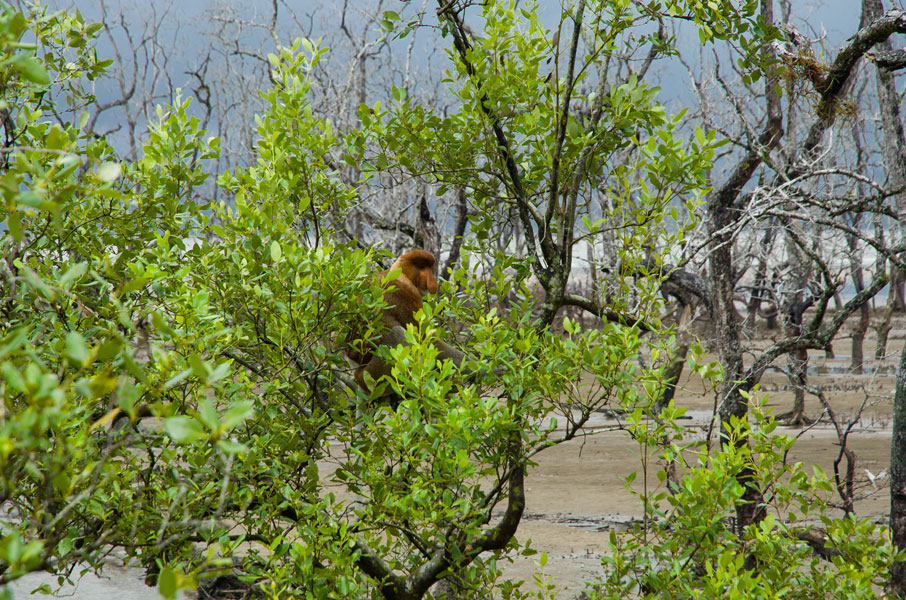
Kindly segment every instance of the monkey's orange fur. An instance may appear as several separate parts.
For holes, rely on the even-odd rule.
[[[374,347],[361,340],[354,343],[347,351],[347,356],[358,365],[355,374],[356,382],[367,392],[363,373],[367,372],[376,379],[391,372],[388,364],[375,355],[376,347],[382,345],[404,343],[404,331],[407,325],[415,322],[414,315],[422,306],[424,296],[436,293],[438,289],[437,279],[435,275],[436,261],[432,254],[424,250],[411,250],[404,254],[394,262],[390,269],[383,271],[376,276],[381,279],[391,271],[397,269],[402,270],[398,278],[388,283],[383,297],[387,306],[381,313],[382,332],[380,341]],[[443,357],[460,362],[462,354],[439,341],[438,347],[442,352]]]

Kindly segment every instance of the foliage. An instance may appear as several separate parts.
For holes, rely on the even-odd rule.
[[[698,442],[675,443],[657,452],[660,459],[693,465],[682,468],[679,485],[671,491],[665,486],[636,493],[645,508],[646,521],[627,534],[610,533],[611,554],[602,560],[605,574],[589,594],[593,598],[778,598],[876,598],[897,555],[893,552],[888,529],[854,516],[832,517],[828,502],[833,485],[816,465],[809,475],[801,463],[789,464],[786,459],[794,440],[775,431],[776,424],[771,415],[764,410],[763,400],[752,404],[753,423],[735,421],[731,435],[733,443],[746,438],[750,445],[731,443],[711,452]],[[733,528],[736,504],[743,499],[743,487],[739,482],[739,474],[754,468],[760,489],[765,490],[764,516],[738,536]],[[659,421],[644,418],[641,410],[629,420],[629,431],[646,452],[654,452],[665,425],[682,411],[665,411]],[[664,483],[664,472],[658,472],[660,483]],[[631,490],[634,477],[626,479]],[[813,550],[818,545],[823,556]],[[681,440],[684,432],[673,438]]]
[[[503,581],[499,565],[517,552],[533,553],[514,536],[525,506],[523,477],[536,453],[580,434],[594,410],[615,406],[626,411],[635,439],[659,444],[666,430],[646,431],[641,424],[664,390],[660,367],[638,367],[638,355],[669,356],[674,341],[661,330],[655,277],[635,285],[643,257],[652,273],[693,224],[687,216],[705,188],[716,144],[714,134],[699,130],[687,141],[648,87],[632,77],[614,84],[594,69],[640,16],[626,2],[589,4],[592,37],[579,70],[560,80],[539,67],[553,54],[534,5],[484,3],[484,36],[456,46],[449,78],[457,108],[444,116],[396,91],[386,108],[361,106],[361,129],[342,136],[311,108],[309,75],[326,50],[303,40],[271,57],[273,88],[261,93],[269,109],[257,119],[256,162],[216,178],[228,200],[213,201],[210,165],[220,150],[180,98],[159,110],[137,161],[122,163],[104,139],[85,134],[81,109],[94,101],[79,85],[104,70],[91,45],[98,28],[69,13],[24,15],[5,7],[0,23],[6,140],[2,192],[0,364],[0,498],[4,511],[0,541],[0,585],[37,569],[72,577],[76,568],[99,569],[113,547],[147,569],[165,597],[231,571],[265,597],[423,597],[439,579],[448,578],[466,595],[491,589],[502,597],[521,597],[516,582]],[[337,230],[358,199],[355,190],[343,184],[329,155],[342,147],[346,162],[373,178],[404,173],[422,177],[440,193],[458,186],[469,189],[473,230],[461,263],[407,331],[409,345],[383,350],[395,367],[381,383],[398,401],[382,402],[355,387],[343,351],[383,309],[381,285],[370,276],[387,257],[374,250],[337,242]],[[734,477],[752,455],[715,453],[689,472],[677,497],[644,496],[653,518],[642,541],[617,541],[606,586],[660,586],[678,593],[705,580],[722,586],[731,572],[745,587],[755,575],[741,569],[742,547],[764,561],[773,547],[805,558],[777,518],[742,541],[732,538],[720,519],[739,497]],[[566,288],[578,244],[605,237],[620,262],[609,297],[573,298]],[[767,421],[751,433],[763,476],[783,507],[816,487],[779,463]],[[717,38],[750,30],[751,6],[728,13],[693,1],[682,5]],[[612,307],[617,317],[589,330],[563,319],[563,335],[551,329],[558,309],[571,303],[603,316]],[[471,356],[465,367],[482,374],[470,379],[449,361],[438,361],[432,339],[453,338]],[[533,246],[525,256],[494,244],[495,235],[514,219]],[[860,566],[840,559],[856,586],[871,585],[865,570],[890,558],[874,549]],[[847,531],[865,548],[876,549],[865,524],[827,522],[828,532]],[[703,580],[672,569],[693,562],[708,574]],[[696,486],[710,486],[718,493],[697,504]],[[778,565],[758,577],[792,577]],[[452,36],[462,35],[455,18],[442,24]],[[570,100],[591,109],[570,114]]]
[[[269,109],[256,119],[258,138],[256,145],[257,164],[225,174],[220,178],[219,186],[235,195],[235,209],[245,224],[275,229],[274,233],[282,236],[292,228],[316,237],[311,240],[316,246],[320,237],[332,238],[331,220],[341,218],[355,194],[340,182],[334,170],[327,167],[324,161],[338,141],[329,119],[314,115],[308,99],[310,87],[309,74],[320,62],[327,49],[317,47],[307,40],[297,39],[291,47],[280,49],[280,56],[270,55],[274,87],[261,93]]]
[[[409,174],[421,178],[440,195],[457,188],[469,189],[471,235],[481,248],[492,247],[495,239],[521,235],[526,244],[525,266],[547,295],[543,320],[548,321],[565,302],[563,295],[575,251],[584,244],[599,244],[620,263],[608,266],[623,275],[635,273],[645,249],[681,246],[691,224],[677,208],[686,202],[691,208],[705,185],[715,145],[713,132],[697,132],[696,140],[685,140],[676,133],[679,116],[669,116],[656,98],[658,90],[632,76],[612,84],[601,64],[616,50],[616,43],[635,23],[629,3],[592,2],[575,36],[584,36],[584,55],[572,74],[540,23],[535,2],[517,9],[513,2],[484,3],[478,19],[484,23],[484,35],[471,37],[457,25],[466,9],[441,2],[442,27],[457,41],[450,53],[454,66],[445,79],[452,83],[456,106],[441,116],[396,88],[390,103],[361,108],[362,133],[352,136],[353,160],[362,160],[374,172]],[[636,309],[620,303],[634,294],[623,288],[610,302],[616,311]],[[648,315],[657,309],[650,303],[639,309]],[[643,291],[641,303],[652,301]]]
[[[223,176],[219,183],[232,194],[230,203],[207,201],[205,161],[217,157],[218,139],[206,137],[182,100],[160,110],[138,161],[121,165],[104,140],[82,135],[78,124],[51,121],[31,103],[23,101],[4,188],[4,275],[7,286],[2,329],[3,417],[1,433],[4,521],[0,576],[4,584],[38,568],[69,577],[78,563],[97,569],[114,546],[153,572],[165,597],[236,565],[244,580],[271,596],[350,597],[378,588],[390,594],[385,574],[412,573],[420,595],[444,573],[456,574],[460,586],[479,588],[500,575],[494,563],[518,546],[512,536],[524,505],[521,477],[531,453],[551,442],[548,397],[563,399],[564,374],[553,366],[571,364],[576,371],[617,369],[635,354],[637,330],[614,329],[571,344],[538,330],[532,320],[532,295],[524,280],[500,286],[458,273],[454,281],[473,290],[427,306],[409,347],[391,350],[397,367],[388,383],[403,400],[396,408],[369,404],[349,383],[342,349],[356,332],[358,319],[376,317],[382,295],[369,277],[376,255],[332,243],[327,213],[340,218],[353,193],[341,187],[321,159],[335,141],[329,123],[308,109],[306,74],[321,52],[309,45],[307,53],[290,48],[274,59],[276,88],[266,94],[272,108],[259,119],[259,163]],[[505,397],[487,397],[488,383],[452,385],[461,379],[451,364],[437,364],[431,338],[439,334],[433,322],[463,322],[474,361],[507,365]],[[12,60],[6,72],[23,99],[47,82]],[[514,288],[527,309],[504,318],[480,307],[498,305]],[[602,376],[596,396],[584,400],[587,414],[627,381]],[[62,21],[27,20],[44,44],[56,42],[39,29]],[[492,510],[503,503],[508,516],[501,525],[492,522]],[[552,367],[534,370],[543,347]],[[599,338],[615,345],[610,353],[589,343]],[[20,24],[23,15],[8,11],[6,19]]]

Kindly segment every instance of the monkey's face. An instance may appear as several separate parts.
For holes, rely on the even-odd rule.
[[[419,293],[422,298],[430,294],[434,294],[438,291],[438,286],[434,270],[436,265],[436,260],[432,254],[423,250],[415,250],[405,253],[395,264],[402,268],[404,276],[409,279],[414,286],[418,289]]]
[[[437,293],[438,285],[432,267],[424,267],[419,271],[416,285],[422,297]]]

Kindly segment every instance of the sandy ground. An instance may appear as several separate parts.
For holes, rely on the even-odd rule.
[[[586,584],[601,573],[600,560],[606,551],[610,527],[620,527],[641,516],[640,505],[624,487],[623,478],[641,468],[636,447],[623,432],[606,432],[571,441],[542,452],[527,477],[527,508],[516,536],[549,556],[545,572],[558,589],[557,599],[570,600],[578,596]],[[891,334],[890,359],[877,364],[871,361],[863,375],[849,374],[849,340],[835,342],[836,359],[826,359],[823,352],[810,353],[809,384],[823,389],[840,420],[848,421],[866,404],[848,442],[859,457],[858,472],[864,492],[875,492],[856,504],[856,513],[885,521],[890,504],[885,479],[876,490],[868,481],[865,469],[876,475],[888,468],[895,358],[903,345],[904,327],[899,325]],[[89,575],[75,588],[64,589],[63,593],[75,599],[122,598],[143,600],[157,597],[155,589],[143,586],[138,570],[112,567],[101,580]],[[837,437],[831,425],[825,420],[810,428],[778,428],[789,436],[800,436],[790,459],[819,465],[831,474],[832,463],[838,452]],[[694,418],[683,423],[704,431],[714,405],[714,395],[697,380],[685,376],[677,393],[676,404],[687,407]],[[772,369],[762,379],[762,389],[769,397],[768,403],[777,414],[790,410],[793,397],[784,374]],[[519,557],[510,565],[503,566],[508,577],[524,580],[526,592],[532,588],[533,576],[538,570],[536,557]],[[48,577],[36,574],[14,585],[15,597],[22,598]],[[816,397],[806,397],[806,413],[817,418],[823,410]],[[874,348],[869,337],[865,355],[873,356]],[[603,415],[596,418],[596,425],[611,423]]]

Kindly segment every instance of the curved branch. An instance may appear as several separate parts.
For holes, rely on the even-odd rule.
[[[615,323],[629,327],[636,326],[643,331],[652,331],[655,329],[640,317],[618,313],[618,312],[604,310],[601,306],[585,297],[573,294],[564,294],[562,299],[561,306],[575,306],[583,309],[609,322]]]
[[[764,351],[747,370],[739,388],[748,390],[758,383],[765,370],[776,358],[796,350],[807,349],[823,349],[829,344],[850,315],[879,292],[888,282],[886,275],[882,274],[873,279],[870,285],[852,298],[836,313],[828,326],[820,331],[813,330],[814,322],[807,333],[799,337],[784,339],[775,343]]]
[[[901,49],[884,52],[875,52],[866,53],[866,57],[873,62],[879,68],[888,71],[895,71],[906,68],[906,50]]]
[[[540,262],[538,256],[538,246],[531,217],[527,207],[528,203],[518,166],[513,156],[508,137],[504,131],[499,117],[491,107],[489,98],[477,74],[477,70],[468,57],[471,47],[464,25],[459,17],[453,10],[454,0],[448,2],[438,0],[438,17],[445,20],[450,24],[456,50],[467,73],[478,90],[481,109],[489,121],[514,194],[527,245],[532,259],[533,269],[540,282],[545,285],[550,277],[548,270]],[[541,250],[548,264],[552,261],[555,255],[554,243],[547,235],[540,240]]]
[[[822,79],[815,82],[815,88],[821,96],[816,110],[818,118],[809,130],[803,149],[805,159],[785,175],[790,178],[798,175],[808,168],[825,132],[835,121],[837,114],[837,105],[846,88],[860,58],[873,47],[885,41],[894,33],[906,33],[906,11],[892,10],[886,14],[858,31],[838,53],[827,73]]]
[[[357,563],[362,571],[377,581],[382,595],[388,600],[414,600],[422,597],[430,587],[442,578],[443,573],[451,567],[454,560],[452,554],[444,547],[436,547],[429,559],[407,578],[395,573],[389,565],[371,548],[361,539],[356,539],[354,547],[358,554]],[[497,525],[485,531],[473,542],[464,549],[465,561],[469,562],[481,553],[505,548],[515,534],[522,517],[525,506],[525,491],[524,487],[525,459],[522,455],[521,433],[516,431],[509,443],[507,454],[512,467],[506,479],[509,489],[507,506],[503,516]]]
[[[522,442],[520,437],[521,433],[517,431],[513,435],[508,452],[510,460],[513,466],[508,480],[509,490],[507,507],[501,521],[494,527],[485,531],[472,545],[475,556],[481,552],[503,549],[509,542],[515,534],[522,517],[525,506],[525,496],[524,481],[525,469]]]
[[[394,573],[388,564],[372,549],[362,539],[356,539],[353,546],[358,554],[356,561],[360,569],[365,573],[379,582],[379,589],[386,600],[405,600],[411,597],[405,580],[399,575]]]

